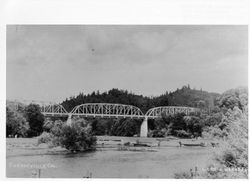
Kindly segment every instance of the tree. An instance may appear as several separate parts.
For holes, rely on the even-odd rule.
[[[115,121],[111,129],[111,134],[117,136],[133,136],[137,134],[139,134],[141,121],[140,120],[128,119],[119,119]]]
[[[233,107],[235,108],[233,110],[229,110],[226,116],[226,119],[228,119],[228,134],[223,152],[222,153],[222,157],[217,158],[220,162],[229,167],[242,167],[247,169],[248,167],[248,120],[246,114],[241,110],[237,107]],[[226,159],[224,155],[228,153],[229,152],[233,153],[234,157],[231,161]]]
[[[108,127],[108,122],[112,122],[112,120],[100,119],[97,118],[93,120],[91,124],[94,136],[95,135],[104,135],[109,131],[107,130],[111,128]]]
[[[25,137],[27,134],[28,128],[29,130],[29,125],[25,118],[21,113],[17,112],[14,111],[7,107],[6,110],[6,136],[13,136],[17,135],[18,136]]]
[[[200,118],[197,116],[185,116],[184,118],[185,124],[186,122],[187,132],[188,132],[192,134],[193,136],[198,137],[196,136],[201,136],[203,127],[204,127],[202,122]]]
[[[200,100],[200,102],[199,100],[197,104],[198,108],[203,109],[206,107],[206,102],[204,100]]]
[[[248,89],[244,87],[240,87],[238,88],[229,90],[223,93],[219,98],[219,107],[225,107],[227,109],[231,109],[231,110],[235,107],[237,107],[243,111],[247,109],[248,97]]]
[[[29,123],[30,128],[28,132],[28,136],[31,137],[40,135],[43,131],[44,116],[42,115],[40,111],[40,107],[38,105],[34,104],[29,104],[25,109],[25,116],[27,120]]]
[[[87,126],[83,123],[80,121],[76,122],[73,122],[71,126],[64,124],[61,129],[61,134],[57,137],[59,137],[59,142],[60,146],[61,146],[72,152],[79,151],[84,151],[89,149],[93,149],[96,143],[96,138],[92,133],[91,126],[87,125]],[[85,127],[82,126],[85,125]]]
[[[170,123],[171,123],[171,127],[173,131],[178,130],[186,130],[187,128],[186,122],[185,122],[184,118],[185,114],[181,113],[179,113],[171,117],[173,118]]]
[[[203,121],[204,122],[204,126],[209,126],[207,127],[211,126],[215,126],[218,125],[222,123],[223,114],[220,112],[214,112],[210,113],[208,116],[207,114]]]
[[[216,162],[214,163],[215,167],[220,168],[232,168],[231,172],[224,172],[226,171],[218,172],[208,172],[206,177],[211,178],[248,178],[248,172],[247,174],[248,164],[248,111],[246,108],[248,103],[247,94],[247,88],[238,88],[236,89],[232,89],[223,93],[218,102],[221,109],[222,118],[219,124],[214,126],[215,127],[210,126],[206,131],[207,135],[212,135],[212,138],[216,138],[220,142],[221,148],[219,152],[215,157]],[[245,169],[247,172],[238,172],[233,171],[235,169]]]

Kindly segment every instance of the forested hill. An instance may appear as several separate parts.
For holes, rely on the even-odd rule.
[[[86,95],[83,93],[81,93],[75,97],[71,97],[62,102],[62,106],[63,105],[67,111],[71,111],[74,107],[80,104],[87,103],[116,103],[133,105],[138,107],[145,113],[149,109],[153,107],[162,106],[186,106],[199,107],[203,107],[207,108],[213,106],[215,99],[220,95],[216,93],[209,93],[205,91],[192,89],[188,86],[184,86],[180,89],[177,89],[176,91],[163,94],[159,96],[153,97],[148,97],[131,93],[126,90],[112,89],[107,92],[101,93],[98,91]]]

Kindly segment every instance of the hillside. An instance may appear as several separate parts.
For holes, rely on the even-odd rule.
[[[112,89],[107,92],[99,93],[99,91],[88,94],[81,93],[75,97],[71,97],[62,102],[62,104],[66,110],[70,111],[77,105],[85,103],[116,103],[133,105],[138,107],[145,113],[149,109],[153,107],[162,106],[182,106],[201,107],[206,108],[213,107],[215,101],[219,94],[215,93],[210,93],[205,91],[192,89],[188,86],[183,86],[181,89],[177,89],[176,91],[163,94],[159,96],[152,97],[148,97],[141,95],[137,95],[133,93],[130,93],[126,90]]]

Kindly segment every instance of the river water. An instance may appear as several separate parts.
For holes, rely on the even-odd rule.
[[[212,154],[212,148],[208,147],[179,147],[156,147],[148,149],[142,148],[142,151],[122,151],[116,148],[99,148],[95,151],[75,154],[62,152],[63,153],[27,155],[12,155],[7,157],[6,170],[7,177],[39,177],[38,176],[45,178],[81,178],[85,177],[100,178],[174,178],[174,174],[178,172],[187,171],[196,167],[200,170],[206,167],[208,163],[208,161]]]

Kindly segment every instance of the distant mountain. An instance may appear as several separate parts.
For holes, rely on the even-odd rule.
[[[137,95],[126,90],[112,89],[107,92],[99,93],[99,91],[91,93],[86,95],[82,93],[74,97],[71,97],[62,102],[62,106],[63,105],[67,111],[71,111],[74,107],[80,104],[87,103],[116,103],[133,105],[140,108],[144,113],[149,109],[153,107],[162,106],[189,106],[193,107],[212,108],[216,102],[216,98],[221,94],[214,93],[210,93],[206,91],[192,89],[188,86],[184,86],[180,89],[177,89],[176,91],[163,94],[159,96],[152,97],[148,97],[141,95]]]

